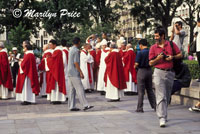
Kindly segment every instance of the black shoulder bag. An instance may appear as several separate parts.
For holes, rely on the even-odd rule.
[[[173,58],[173,68],[175,72],[175,74],[179,74],[179,73],[181,69],[179,68],[181,68],[182,58],[181,59],[177,59]],[[173,57],[175,54],[175,52],[173,47],[173,43],[174,42],[170,41],[170,45],[172,49],[173,53]]]

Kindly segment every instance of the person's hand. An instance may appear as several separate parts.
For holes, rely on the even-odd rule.
[[[164,55],[163,54],[159,54],[156,58],[157,59],[159,59],[157,60],[163,59]]]
[[[166,61],[170,61],[173,60],[173,56],[169,55],[167,56],[169,57],[165,58]]]
[[[80,74],[80,78],[83,79],[84,79],[84,76],[82,72]]]

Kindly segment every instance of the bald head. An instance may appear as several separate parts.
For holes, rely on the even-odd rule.
[[[132,46],[129,42],[129,44],[127,44],[126,49],[132,48]]]
[[[0,42],[0,48],[3,49],[5,47],[3,42]]]

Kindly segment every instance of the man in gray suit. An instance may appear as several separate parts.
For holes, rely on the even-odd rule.
[[[69,85],[69,91],[68,95],[69,101],[68,99],[68,104],[70,111],[79,111],[80,109],[75,107],[76,103],[75,100],[76,96],[76,92],[78,96],[80,102],[84,108],[84,111],[92,108],[95,106],[90,106],[87,101],[85,95],[84,88],[81,81],[81,77],[83,80],[84,76],[80,68],[80,53],[78,48],[80,45],[80,38],[76,37],[75,37],[73,41],[73,45],[70,50],[69,53],[68,69]]]

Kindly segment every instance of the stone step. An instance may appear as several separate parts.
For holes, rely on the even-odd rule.
[[[180,92],[180,95],[182,96],[191,97],[189,98],[199,99],[200,97],[200,87],[192,87],[188,88],[182,88]]]
[[[179,104],[184,105],[189,107],[194,106],[198,101],[199,103],[199,99],[197,99],[185,96],[179,95],[172,95],[171,102],[171,104]]]

